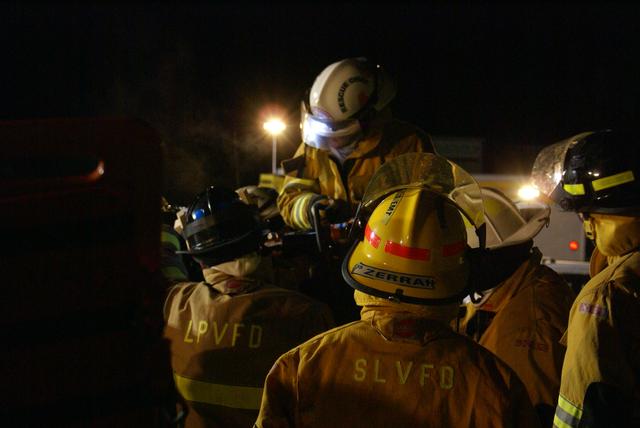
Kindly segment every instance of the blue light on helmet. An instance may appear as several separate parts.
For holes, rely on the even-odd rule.
[[[200,208],[192,212],[192,216],[193,220],[197,220],[205,216],[205,212],[204,209]]]

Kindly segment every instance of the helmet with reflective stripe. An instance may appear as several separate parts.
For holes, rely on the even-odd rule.
[[[347,146],[362,136],[368,120],[390,103],[396,92],[395,84],[387,73],[379,66],[372,63],[365,58],[349,58],[334,63],[325,68],[317,77],[302,105],[301,126],[304,142],[308,145],[325,150]]]
[[[590,213],[619,214],[637,214],[640,210],[640,160],[638,152],[634,145],[635,141],[634,135],[625,132],[605,130],[603,131],[582,133],[543,149],[538,155],[534,164],[532,175],[535,184],[544,191],[565,210]]]
[[[484,221],[480,188],[470,175],[452,162],[431,153],[410,153],[398,157],[380,167],[368,185],[357,215],[355,232],[357,239],[343,263],[342,272],[346,281],[354,288],[368,294],[400,302],[428,305],[447,304],[460,301],[470,290],[472,265],[463,216],[475,227],[480,245],[484,245]],[[364,221],[367,227],[358,228]]]
[[[229,189],[212,186],[200,194],[187,210],[186,219],[183,223],[183,234],[189,250],[177,253],[187,253],[210,267],[239,257],[259,249],[260,235],[260,223],[255,209],[241,201],[235,191]]]
[[[451,303],[465,294],[469,271],[468,260],[464,257],[466,248],[466,233],[462,217],[458,210],[447,198],[428,190],[412,189],[396,192],[384,199],[373,212],[367,224],[363,241],[359,242],[348,258],[347,281],[355,288],[372,295],[410,303],[434,303],[438,301]]]

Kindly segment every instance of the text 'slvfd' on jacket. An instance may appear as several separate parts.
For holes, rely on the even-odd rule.
[[[412,152],[434,152],[430,137],[419,129],[407,123],[392,119],[365,139],[359,142],[355,150],[347,157],[342,166],[331,158],[329,153],[306,145],[302,143],[298,148],[292,159],[283,162],[286,177],[278,201],[278,206],[284,220],[288,225],[297,229],[308,229],[312,227],[307,212],[312,201],[319,194],[335,199],[347,201],[353,206],[358,204],[372,175],[381,164],[401,154]]]
[[[256,423],[257,428],[312,427],[539,427],[535,413],[522,383],[508,366],[472,340],[456,333],[444,323],[378,307],[363,309],[362,319],[317,336],[280,357],[266,379],[260,414]]]

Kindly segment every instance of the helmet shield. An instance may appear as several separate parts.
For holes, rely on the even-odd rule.
[[[539,187],[564,210],[580,212],[636,215],[640,209],[640,185],[636,178],[640,176],[638,169],[638,154],[636,148],[631,144],[635,139],[635,134],[623,131],[604,130],[579,134],[569,139],[546,148],[539,154],[532,171],[532,177]]]
[[[472,176],[458,165],[440,156],[430,153],[408,153],[399,156],[380,166],[369,182],[356,215],[356,226],[365,224],[372,211],[389,194],[405,189],[424,189],[441,195],[450,200],[467,220],[473,225],[479,235],[480,246],[484,248],[484,216],[482,195],[480,187]]]
[[[355,119],[348,119],[340,121],[336,121],[325,119],[311,113],[307,108],[305,103],[302,103],[301,122],[301,130],[304,143],[310,146],[318,149],[327,151],[347,146],[357,140],[362,134],[362,129],[359,120]]]
[[[586,132],[546,147],[537,155],[532,168],[531,176],[532,184],[545,195],[549,198],[562,179],[563,173],[565,169],[565,161],[567,153],[572,146],[576,144],[579,140],[591,134],[591,132]]]

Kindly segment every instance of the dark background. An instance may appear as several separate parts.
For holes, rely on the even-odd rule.
[[[484,172],[528,174],[537,148],[589,129],[634,127],[638,117],[640,63],[638,27],[640,7],[632,3],[581,4],[523,3],[488,4],[438,3],[193,3],[185,4],[153,3],[135,4],[113,3],[22,4],[0,3],[0,32],[2,47],[0,119],[81,116],[132,116],[144,119],[161,133],[167,156],[165,193],[174,203],[186,203],[207,184],[237,186],[257,183],[258,173],[271,171],[271,143],[260,127],[267,113],[278,111],[286,117],[289,127],[279,144],[279,160],[291,155],[299,142],[299,101],[318,73],[328,64],[349,56],[368,56],[387,68],[398,82],[398,94],[392,108],[396,117],[413,122],[434,135],[485,138]]]

